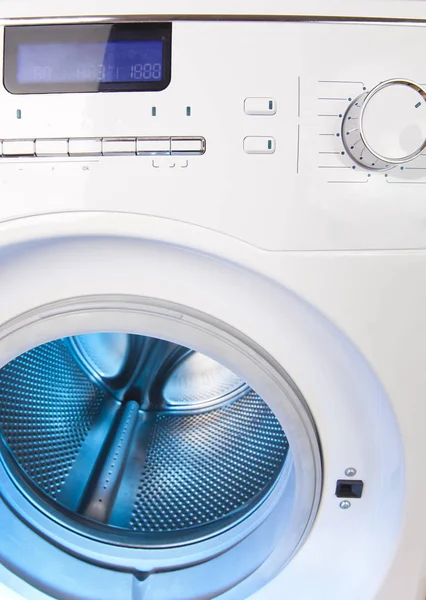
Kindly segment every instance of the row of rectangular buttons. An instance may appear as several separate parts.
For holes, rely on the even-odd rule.
[[[205,153],[206,147],[205,137],[169,137],[147,138],[91,138],[6,140],[0,141],[0,156],[7,157],[63,157],[114,156],[137,155],[200,155]]]

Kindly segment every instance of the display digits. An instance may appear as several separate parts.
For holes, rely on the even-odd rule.
[[[97,80],[100,82],[104,81],[106,76],[106,66],[103,64],[102,64],[98,66],[98,69]]]
[[[152,77],[154,80],[158,80],[162,79],[162,65],[159,63],[155,63],[153,64]]]
[[[106,76],[106,68],[104,64],[90,64],[88,65],[84,65],[77,68],[77,79],[80,81],[98,81],[100,82],[104,80]]]
[[[161,63],[137,63],[131,67],[131,79],[139,81],[142,80],[160,80],[162,77],[162,67]]]
[[[33,72],[34,80],[38,82],[47,82],[51,81],[52,77],[52,70],[50,67],[46,66],[35,66]]]
[[[140,64],[136,64],[131,66],[131,78],[137,80],[141,80],[143,77],[143,71],[144,65]]]
[[[110,76],[112,80],[120,81],[120,71],[124,71],[122,67],[113,67],[102,64],[93,64],[83,64],[75,67],[74,71],[77,81],[95,81],[102,82],[106,81]],[[136,81],[158,81],[162,79],[162,63],[138,63],[130,66],[130,79]],[[39,82],[47,82],[52,81],[53,75],[64,80],[68,79],[65,73],[53,72],[51,66],[37,66],[33,68],[33,80]]]

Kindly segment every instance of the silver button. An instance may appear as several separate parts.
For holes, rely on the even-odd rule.
[[[3,147],[2,152],[4,157],[18,157],[35,156],[35,140],[3,140]]]
[[[69,140],[69,156],[102,156],[102,142],[101,138],[75,138]]]
[[[206,145],[206,142],[204,138],[179,137],[174,137],[171,141],[171,154],[189,155],[204,154]]]
[[[105,155],[136,155],[136,138],[102,138],[102,153],[105,157]]]
[[[171,151],[171,139],[166,137],[162,138],[161,137],[157,138],[138,138],[137,143],[137,154],[140,155],[169,155]]]
[[[68,156],[68,139],[37,139],[35,143],[35,153],[37,157],[45,157],[64,156]]]

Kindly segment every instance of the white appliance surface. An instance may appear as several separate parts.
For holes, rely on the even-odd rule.
[[[426,150],[421,148],[426,138],[426,3],[419,0],[337,1],[206,2],[158,0],[142,8],[136,0],[60,3],[49,0],[0,0],[0,75],[4,57],[3,33],[14,26],[151,20],[172,22],[172,74],[170,86],[159,92],[16,94],[0,87],[0,331],[43,306],[99,296],[147,297],[195,310],[234,328],[255,342],[290,374],[307,402],[321,441],[323,476],[321,503],[311,530],[291,560],[283,566],[279,546],[259,569],[221,596],[226,600],[316,599],[321,600],[425,600],[426,594],[426,442],[424,434],[426,419]],[[108,322],[107,316],[70,316],[54,320],[38,318],[22,333],[0,336],[1,366],[30,347],[76,330],[85,333]],[[1,600],[49,598],[7,564],[0,567]],[[351,466],[364,482],[364,494],[343,511],[335,492],[336,483]],[[363,112],[365,140],[374,154],[357,153],[356,143],[364,144],[357,123],[366,94],[388,79]],[[134,578],[120,600],[152,600],[150,588]],[[138,152],[148,140],[171,153]],[[392,159],[383,169],[374,168],[382,156]],[[138,332],[138,321],[122,321]],[[171,325],[177,340],[181,325]]]

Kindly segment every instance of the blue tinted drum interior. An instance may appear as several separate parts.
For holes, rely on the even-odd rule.
[[[54,517],[65,520],[68,527],[84,528],[84,534],[108,537],[119,530],[120,540],[145,547],[195,541],[229,529],[254,512],[269,495],[283,470],[289,450],[287,438],[277,418],[263,399],[239,377],[219,362],[185,347],[160,339],[123,333],[94,333],[89,335],[56,340],[30,350],[0,369],[0,450],[18,487]]]

